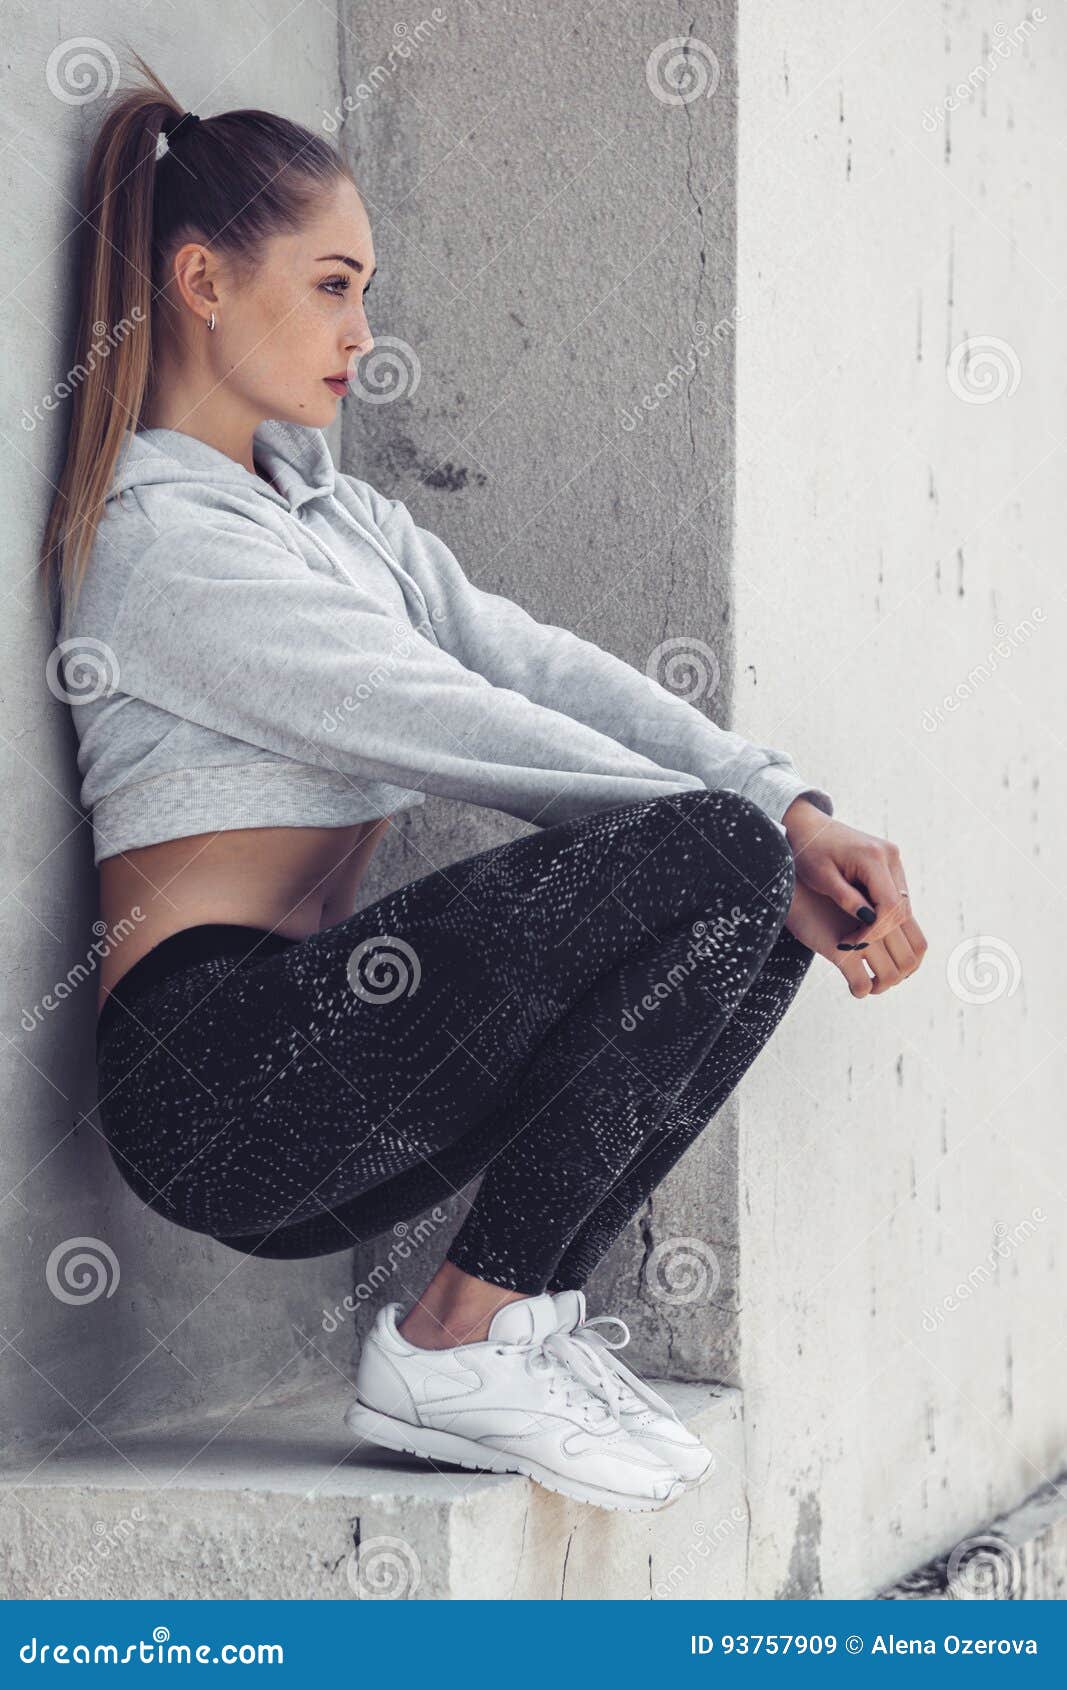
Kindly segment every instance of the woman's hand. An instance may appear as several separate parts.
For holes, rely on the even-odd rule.
[[[924,957],[928,944],[912,914],[898,846],[832,819],[808,800],[799,797],[789,806],[782,819],[795,860],[797,886],[786,924],[796,937],[835,964],[845,974],[854,996],[876,995],[913,973]],[[865,960],[875,975],[873,984],[862,965]]]

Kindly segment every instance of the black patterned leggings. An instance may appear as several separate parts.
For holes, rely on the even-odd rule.
[[[794,997],[814,954],[784,928],[796,871],[785,835],[753,802],[723,789],[684,792],[604,811],[522,836],[418,879],[324,931],[296,940],[244,926],[206,925],[175,934],[135,963],[106,1002],[98,1033],[99,1115],[116,1165],[139,1198],[166,1218],[257,1257],[308,1258],[352,1247],[420,1214],[485,1174],[446,1255],[466,1272],[524,1294],[581,1286],[631,1216],[714,1115],[770,1036]]]

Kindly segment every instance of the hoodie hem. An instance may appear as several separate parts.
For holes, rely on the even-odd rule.
[[[339,827],[378,819],[424,802],[426,793],[378,782],[355,787],[345,775],[289,763],[260,761],[245,765],[226,765],[170,771],[121,789],[98,801],[91,811],[96,864],[122,852],[178,838],[257,827]]]

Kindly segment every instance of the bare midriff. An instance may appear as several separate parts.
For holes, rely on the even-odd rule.
[[[181,930],[206,923],[229,923],[265,929],[292,938],[304,938],[351,916],[365,869],[391,818],[385,817],[344,827],[265,827],[196,835],[131,850],[104,859],[100,865],[100,915],[104,926],[98,1013],[108,992],[147,951]]]

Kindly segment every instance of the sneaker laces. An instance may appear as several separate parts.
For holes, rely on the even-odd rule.
[[[566,1407],[578,1408],[588,1424],[593,1425],[609,1419],[618,1424],[618,1416],[611,1403],[619,1393],[608,1368],[593,1354],[563,1331],[554,1331],[539,1340],[515,1347],[526,1350],[525,1367],[530,1373],[550,1371],[555,1376],[548,1381],[550,1394],[561,1388]]]
[[[615,1352],[630,1342],[630,1329],[621,1317],[603,1315],[589,1318],[574,1327],[569,1334],[555,1333],[550,1337],[566,1337],[571,1346],[592,1357],[597,1366],[598,1375],[610,1381],[608,1398],[616,1415],[638,1409],[649,1408],[681,1424],[679,1417],[671,1405],[644,1380],[625,1365]],[[623,1335],[616,1344],[593,1328],[612,1323],[621,1328]]]

